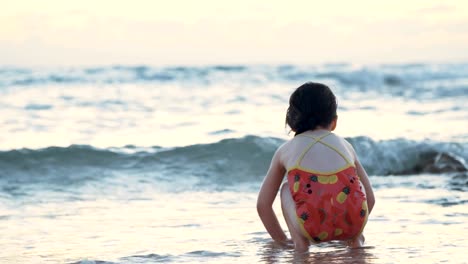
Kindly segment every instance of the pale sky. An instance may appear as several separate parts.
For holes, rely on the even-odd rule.
[[[251,0],[137,0],[130,1],[106,0],[29,0],[2,0],[0,12],[0,65],[52,65],[57,66],[80,65],[135,64],[164,65],[185,64],[235,64],[288,63],[311,64],[330,62],[369,63],[441,62],[468,62],[468,1],[464,0],[364,0],[360,1],[308,0],[299,1]]]

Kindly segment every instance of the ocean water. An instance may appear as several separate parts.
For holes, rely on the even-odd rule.
[[[415,64],[381,65],[325,64],[321,65],[237,65],[157,67],[143,65],[125,66],[46,68],[0,67],[0,234],[0,263],[350,263],[467,263],[468,224],[468,64]],[[311,246],[309,254],[298,254],[273,242],[259,220],[255,208],[257,193],[274,151],[281,144],[293,136],[283,124],[290,93],[306,80],[327,83],[337,95],[339,107],[339,121],[336,133],[348,139],[355,148],[371,179],[377,202],[365,229],[366,247],[352,250],[337,242]],[[274,207],[285,230],[278,200]]]

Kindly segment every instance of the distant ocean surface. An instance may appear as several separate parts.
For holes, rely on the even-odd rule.
[[[0,263],[278,263],[468,263],[465,252],[468,245],[468,64],[353,65],[344,63],[317,65],[232,65],[164,67],[122,65],[99,67],[27,68],[0,66],[0,247]],[[337,134],[347,138],[354,147],[371,178],[378,199],[365,231],[367,247],[351,251],[338,243],[311,246],[309,255],[299,255],[272,242],[258,218],[255,207],[257,193],[272,156],[277,147],[293,136],[285,126],[285,114],[291,92],[306,81],[322,82],[330,86],[337,97],[339,106]],[[276,213],[281,216],[280,206],[275,203]]]

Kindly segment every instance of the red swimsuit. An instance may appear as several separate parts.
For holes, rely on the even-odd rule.
[[[309,136],[315,140],[303,153],[297,162],[295,166],[288,170],[288,177],[289,188],[296,205],[296,212],[298,221],[303,233],[307,238],[316,242],[320,242],[334,240],[346,240],[354,238],[361,233],[367,221],[368,211],[366,197],[361,185],[354,165],[339,150],[325,142],[320,140],[331,133],[326,134],[317,138]],[[302,159],[309,150],[316,143],[324,144],[334,150],[348,162],[346,166],[334,172],[320,172],[299,166]]]

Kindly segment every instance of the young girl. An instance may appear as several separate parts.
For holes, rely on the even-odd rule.
[[[295,133],[295,137],[280,146],[273,156],[271,164],[260,190],[257,202],[257,211],[266,229],[275,241],[287,243],[288,240],[280,225],[272,207],[275,198],[285,175],[288,181],[282,185],[280,193],[282,209],[292,240],[297,251],[307,251],[310,244],[334,240],[346,241],[350,247],[361,247],[364,242],[363,230],[369,214],[372,210],[375,202],[373,191],[366,172],[360,163],[352,146],[344,139],[332,133],[337,124],[337,105],[335,96],[327,86],[319,83],[306,83],[295,90],[290,99],[286,117],[286,123]]]

